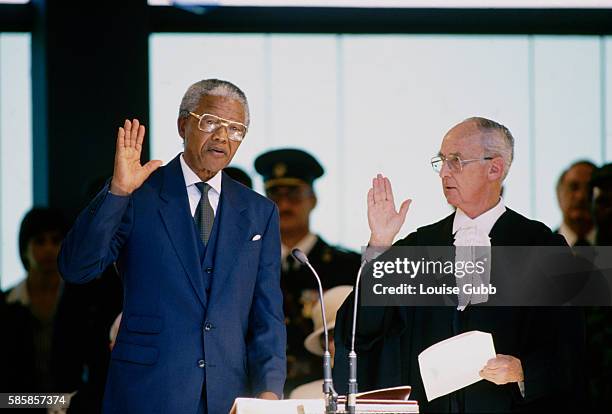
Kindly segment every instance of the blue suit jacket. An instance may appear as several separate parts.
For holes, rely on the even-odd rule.
[[[104,412],[133,413],[196,413],[204,385],[206,390],[208,414],[227,413],[237,396],[252,396],[267,390],[281,395],[285,378],[286,362],[285,354],[286,338],[280,286],[280,240],[278,211],[273,203],[223,174],[221,196],[215,220],[217,238],[212,264],[204,266],[200,252],[202,245],[197,237],[179,159],[177,157],[166,166],[159,169],[130,197],[121,197],[108,193],[108,184],[80,215],[63,243],[59,258],[60,271],[67,281],[81,283],[92,280],[116,260],[122,277],[124,289],[123,318],[112,354],[104,401]]]

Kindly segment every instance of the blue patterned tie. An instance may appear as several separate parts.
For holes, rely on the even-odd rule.
[[[199,230],[202,241],[206,245],[209,239],[214,221],[214,211],[210,203],[208,196],[208,191],[211,187],[206,183],[200,182],[195,184],[201,193],[201,197],[195,213],[194,219]]]

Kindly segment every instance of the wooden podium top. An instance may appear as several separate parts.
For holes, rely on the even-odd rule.
[[[280,400],[275,401],[247,398],[236,398],[230,414],[325,414],[325,403],[323,399],[302,399]],[[392,414],[415,413],[419,413],[419,407],[417,401],[405,401],[374,399],[367,400],[359,400],[357,404],[357,413],[362,414]],[[344,409],[344,402],[338,404],[338,414],[343,414],[347,412]]]
[[[418,401],[408,399],[412,390],[410,386],[395,387],[364,392],[356,394],[357,398],[356,412],[360,414],[392,414],[419,413]],[[321,399],[299,399],[277,400],[267,400],[248,398],[237,398],[229,414],[325,414],[325,401]],[[338,414],[345,414],[344,410],[347,396],[338,396]]]

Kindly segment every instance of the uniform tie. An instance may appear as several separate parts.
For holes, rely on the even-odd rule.
[[[206,245],[209,239],[214,221],[214,211],[210,203],[208,196],[208,191],[211,187],[208,183],[200,182],[195,184],[201,193],[201,197],[195,213],[194,219],[199,230],[202,241]]]

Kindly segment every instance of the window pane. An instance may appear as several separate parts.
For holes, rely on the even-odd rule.
[[[602,42],[609,46],[609,37],[579,36],[321,35],[210,34],[192,35],[158,34],[151,36],[152,156],[169,161],[181,148],[176,128],[176,116],[180,99],[189,83],[212,76],[233,81],[244,89],[251,103],[252,127],[233,162],[253,175],[257,190],[263,187],[253,168],[253,161],[259,153],[278,147],[299,147],[311,152],[323,163],[326,173],[315,185],[319,201],[311,219],[311,229],[332,242],[355,248],[367,242],[366,193],[373,176],[379,171],[392,178],[397,203],[406,198],[415,200],[401,234],[404,235],[453,211],[444,200],[439,181],[428,161],[438,152],[443,134],[454,124],[470,116],[485,116],[507,125],[515,137],[515,158],[504,188],[507,206],[556,228],[560,217],[554,190],[555,180],[561,170],[578,157],[587,157],[598,163],[605,161],[606,137],[602,112],[604,94],[602,72],[607,57]]]
[[[26,276],[19,257],[18,242],[18,232],[21,219],[32,204],[32,155],[30,45],[30,34],[14,34],[0,33],[0,200],[0,247],[1,287],[4,291]]]

